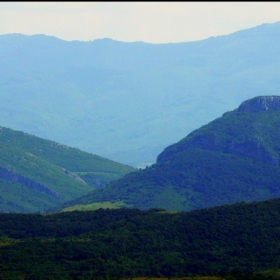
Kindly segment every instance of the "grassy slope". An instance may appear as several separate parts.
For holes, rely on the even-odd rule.
[[[107,182],[111,180],[119,178],[136,169],[129,166],[121,164],[105,158],[82,151],[78,149],[69,147],[56,142],[47,140],[28,134],[5,128],[0,129],[0,142],[7,143],[13,146],[15,146],[41,158],[46,160],[51,163],[59,166],[65,168],[70,171],[78,174],[82,177],[88,174],[94,174],[96,178]]]
[[[0,161],[0,166],[19,174],[43,185],[58,194],[58,197],[52,197],[43,192],[33,188],[27,187],[20,183],[8,181],[2,178],[0,181],[1,196],[0,201],[0,207],[1,211],[22,212],[30,212],[45,211],[67,201],[85,194],[92,190],[93,186],[98,183],[103,184],[114,179],[122,176],[126,173],[135,169],[115,162],[62,145],[52,141],[46,140],[24,133],[1,127],[0,132],[0,150],[1,154]],[[74,173],[84,172],[80,177],[88,177],[93,181],[91,186],[74,179],[63,171],[62,167]],[[102,172],[102,176],[97,175]]]

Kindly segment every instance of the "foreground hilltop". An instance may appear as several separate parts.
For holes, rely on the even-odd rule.
[[[237,109],[226,113],[221,117],[194,131],[177,143],[166,148],[157,158],[157,163],[148,168],[129,174],[124,178],[111,183],[103,189],[94,191],[89,194],[66,205],[88,204],[103,201],[123,201],[127,206],[145,209],[152,207],[160,207],[171,210],[188,210],[197,209],[243,201],[256,201],[280,197],[280,174],[279,170],[280,156],[280,96],[259,96],[243,102]]]
[[[54,279],[58,280],[71,279],[130,279],[144,277],[161,277],[191,280],[185,276],[197,276],[190,279],[243,280],[279,279],[279,265],[280,261],[279,232],[280,199],[262,202],[252,203],[240,203],[196,211],[175,213],[166,212],[155,209],[144,211],[133,209],[124,209],[88,211],[79,211],[46,215],[0,214],[0,279]],[[201,278],[197,275],[209,275],[213,276]]]

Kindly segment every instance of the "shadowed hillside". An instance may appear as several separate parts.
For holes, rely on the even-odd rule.
[[[0,279],[82,279],[86,280],[95,279],[115,279],[137,277],[181,277],[192,276],[196,279],[207,280],[250,280],[279,279],[280,250],[279,245],[279,227],[280,201],[279,199],[249,204],[242,203],[189,212],[172,213],[157,209],[142,211],[135,209],[129,209],[86,211],[79,211],[48,215],[0,214]],[[209,275],[200,279],[193,276]]]

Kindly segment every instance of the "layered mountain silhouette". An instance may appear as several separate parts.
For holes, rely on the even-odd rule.
[[[25,213],[40,212],[44,212],[51,208],[57,207],[65,202],[81,196],[91,191],[96,188],[101,187],[107,183],[123,176],[127,173],[135,170],[134,168],[73,148],[60,144],[56,142],[47,140],[25,133],[2,127],[0,128],[0,212],[21,212]]]
[[[272,24],[265,24],[225,36],[212,37],[205,40],[171,44],[149,44],[141,42],[128,43],[105,39],[86,42],[76,41],[64,41],[57,38],[43,35],[26,36],[19,34],[0,35],[0,90],[1,94],[0,117],[2,126],[26,132],[70,146],[127,164],[137,166],[140,162],[154,163],[158,154],[166,147],[206,123],[237,107],[244,100],[261,94],[272,95],[279,93],[280,29],[280,22]]]
[[[157,163],[148,168],[128,174],[123,178],[67,204],[67,206],[105,201],[123,201],[127,207],[135,207],[143,209],[158,207],[170,210],[190,210],[210,207],[244,201],[249,202],[280,197],[280,174],[279,170],[280,158],[280,96],[260,96],[245,101],[236,109],[226,113],[221,117],[194,131],[177,143],[166,148],[157,158]]]

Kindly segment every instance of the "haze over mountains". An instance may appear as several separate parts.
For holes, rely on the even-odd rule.
[[[163,149],[202,125],[237,107],[243,100],[259,95],[275,95],[279,93],[280,29],[280,22],[272,24],[265,24],[226,36],[214,37],[201,41],[171,44],[149,44],[141,42],[127,43],[104,39],[87,42],[74,41],[70,42],[43,35],[28,36],[17,34],[0,35],[0,84],[1,100],[0,115],[1,125],[43,137],[124,163],[136,166],[142,162],[155,162],[157,156]]]

